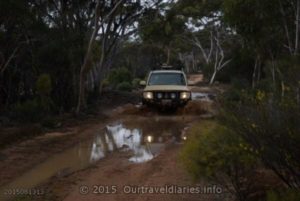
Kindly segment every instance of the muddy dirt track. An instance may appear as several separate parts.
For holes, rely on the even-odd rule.
[[[178,156],[180,149],[188,138],[186,132],[192,124],[204,118],[210,118],[214,112],[213,102],[207,92],[203,93],[197,88],[193,94],[193,100],[187,107],[176,112],[158,112],[138,105],[128,104],[123,105],[106,112],[106,118],[96,119],[86,124],[65,128],[61,131],[48,133],[42,136],[16,144],[1,151],[0,176],[1,195],[0,200],[31,200],[51,201],[60,200],[72,201],[81,200],[224,200],[225,192],[219,193],[220,189],[209,182],[193,183],[180,163]],[[15,194],[33,194],[30,196],[15,196]],[[27,192],[18,191],[27,189]],[[195,192],[194,187],[198,187]]]

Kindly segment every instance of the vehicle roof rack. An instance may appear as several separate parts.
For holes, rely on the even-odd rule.
[[[183,71],[183,67],[177,66],[167,65],[169,64],[163,63],[165,64],[160,64],[155,67],[152,68],[152,70],[179,70]]]
[[[174,69],[174,67],[170,65],[166,64],[162,64],[161,69],[168,70]]]

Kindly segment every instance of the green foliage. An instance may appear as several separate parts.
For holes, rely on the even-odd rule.
[[[29,122],[36,122],[40,120],[43,116],[43,110],[41,105],[37,99],[32,99],[34,100],[29,100],[22,103],[17,103],[12,109],[11,114],[12,118],[17,120],[18,121],[26,123]]]
[[[168,10],[166,14],[167,15],[161,15],[159,10],[149,10],[149,11],[140,21],[141,25],[140,32],[141,36],[144,41],[149,42],[155,43],[164,46],[169,46],[172,41],[179,35],[177,34],[183,33],[186,27],[185,26],[185,22],[177,13],[172,10]]]
[[[214,122],[206,121],[200,123],[193,127],[191,129],[188,134],[188,140],[183,149],[181,154],[181,158],[186,168],[196,181],[204,177],[210,180],[218,183],[228,188],[228,182],[230,181],[233,186],[240,196],[246,197],[247,193],[244,188],[246,184],[241,181],[246,177],[248,182],[253,182],[251,178],[255,172],[253,170],[257,163],[255,151],[243,140],[231,130]]]
[[[113,69],[109,74],[107,79],[110,85],[114,88],[116,88],[119,84],[124,82],[131,83],[132,79],[132,76],[130,71],[126,68],[122,67],[123,68]]]
[[[14,105],[11,110],[10,113],[10,117],[22,123],[37,122],[42,122],[44,118],[46,118],[51,114],[51,110],[53,110],[52,103],[51,99],[47,98],[35,98],[35,99],[24,101],[26,102],[20,102]]]
[[[192,175],[195,179],[199,179],[203,176],[210,178],[212,178],[223,172],[223,173],[230,174],[230,170],[235,164],[240,163],[240,165],[251,165],[255,161],[253,156],[247,148],[245,144],[241,139],[236,136],[229,130],[222,126],[221,126],[214,122],[210,122],[202,122],[197,125],[190,130],[189,135],[189,139],[183,149],[181,157],[186,165],[187,168]]]
[[[116,88],[117,90],[124,91],[131,91],[132,89],[132,85],[128,82],[122,82],[118,84]]]
[[[238,90],[234,87],[235,99],[227,95],[223,101],[223,111],[220,117],[221,122],[236,133],[240,137],[248,143],[252,148],[258,152],[258,155],[267,167],[271,169],[286,183],[291,186],[298,186],[300,183],[300,179],[297,173],[299,171],[300,163],[299,153],[300,133],[300,107],[297,99],[294,93],[286,93],[284,97],[275,92],[265,91],[261,89],[246,89]]]
[[[201,69],[202,71],[205,76],[205,77],[210,78],[212,76],[214,67],[213,64],[203,64],[201,67]]]
[[[166,63],[170,62],[172,54],[176,51],[173,50],[177,47],[178,42],[181,38],[183,33],[187,30],[186,22],[182,15],[178,14],[177,10],[171,5],[166,5],[166,7],[170,6],[170,9],[164,8],[165,14],[161,14],[161,10],[157,9],[149,9],[145,14],[139,21],[140,24],[139,31],[141,38],[145,44],[149,44],[160,47],[161,49],[165,51],[164,56],[167,58],[166,61],[160,61],[161,63],[166,62]]]
[[[286,56],[282,58],[275,61],[277,65],[279,73],[278,76],[281,80],[285,82],[285,84],[289,85],[290,89],[294,89],[300,86],[300,57],[298,56]],[[271,77],[268,79],[272,79]]]
[[[52,116],[48,116],[44,118],[41,123],[42,126],[48,128],[52,129],[56,127],[58,123],[56,119]]]
[[[100,91],[102,91],[106,88],[109,87],[109,83],[108,79],[103,79],[100,85]]]
[[[266,201],[296,201],[300,200],[300,192],[297,190],[287,190],[279,192],[269,191],[267,194],[267,196]]]
[[[36,86],[37,91],[39,95],[43,96],[47,96],[50,95],[52,89],[52,85],[50,75],[48,74],[43,74],[41,75],[40,75],[37,81]]]
[[[158,67],[163,60],[165,55],[164,50],[160,47],[149,44],[142,43],[138,41],[133,41],[135,42],[127,42],[123,44],[123,46],[119,51],[118,58],[113,64],[112,70],[113,69],[118,68],[121,66],[128,68],[132,74],[133,77],[145,77],[148,72],[155,67]]]
[[[215,11],[219,10],[223,2],[222,0],[213,0],[207,1],[189,0],[179,0],[178,4],[177,5],[177,9],[183,13],[184,15],[196,18],[201,18],[205,16],[211,16]]]
[[[234,82],[238,80],[242,81],[244,83],[240,86],[242,87],[246,87],[250,86],[252,80],[253,68],[253,67],[255,63],[255,56],[253,50],[253,49],[246,48],[239,45],[238,45],[234,47],[232,49],[231,57],[232,59],[227,68],[221,71],[218,76],[218,80],[223,80],[227,81]],[[244,84],[249,83],[246,85]]]
[[[278,1],[272,1],[250,0],[226,0],[223,5],[223,9],[225,14],[225,20],[231,25],[237,28],[238,33],[250,41],[259,45],[268,44],[269,41],[275,39],[280,36],[281,32],[278,32],[279,21],[281,16]]]
[[[140,83],[141,79],[139,78],[134,78],[132,81],[132,87],[135,88],[135,89],[140,87]]]

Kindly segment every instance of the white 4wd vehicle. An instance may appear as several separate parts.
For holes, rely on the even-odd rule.
[[[185,73],[183,71],[175,70],[154,70],[156,71],[151,71],[146,82],[141,80],[141,85],[145,86],[143,93],[142,100],[143,104],[149,105],[168,106],[175,107],[184,106],[191,98],[191,92],[188,87]]]

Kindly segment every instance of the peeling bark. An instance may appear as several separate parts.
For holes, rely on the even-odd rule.
[[[194,36],[194,41],[193,41],[196,46],[201,50],[202,55],[204,58],[206,62],[206,64],[209,64],[211,62],[211,58],[213,51],[214,47],[213,34],[211,30],[210,35],[210,49],[208,53],[207,54],[203,47],[201,43],[198,38]]]
[[[87,51],[85,56],[83,65],[81,67],[80,74],[79,89],[78,98],[78,102],[76,110],[76,114],[79,114],[82,109],[86,106],[85,95],[85,84],[86,76],[88,71],[91,67],[90,62],[92,51],[92,49],[94,45],[96,37],[101,26],[99,20],[99,13],[100,1],[98,0],[96,6],[95,5],[94,29],[92,35],[91,35]],[[103,18],[102,23],[106,22],[106,21],[115,11],[121,4],[124,0],[119,0],[116,4],[108,14]]]
[[[20,47],[21,46],[17,46],[12,53],[8,59],[3,65],[3,66],[0,67],[0,74],[3,74],[4,72],[7,68],[12,60],[15,56]]]
[[[299,17],[300,13],[300,0],[297,0],[296,18],[295,21],[296,25],[295,30],[296,28],[295,35],[295,49],[294,54],[297,55],[299,50],[299,19],[300,15]]]
[[[214,72],[210,80],[210,84],[213,84],[217,73],[221,70],[230,62],[232,61],[230,60],[228,60],[224,62],[225,56],[224,51],[221,45],[218,37],[215,37],[216,45],[217,46],[216,53],[215,52],[216,56],[214,68]]]
[[[77,110],[76,108],[76,113],[79,114],[83,106],[84,108],[85,106],[85,85],[86,73],[88,69],[89,65],[89,61],[91,56],[92,50],[95,40],[97,34],[99,29],[98,20],[99,16],[98,11],[100,3],[100,1],[98,0],[95,9],[95,13],[94,26],[95,26],[89,42],[88,48],[85,56],[83,65],[81,67],[80,74],[78,99]]]
[[[256,73],[258,65],[258,56],[255,61],[254,70],[253,69],[252,80],[252,88],[255,88],[256,84]]]

